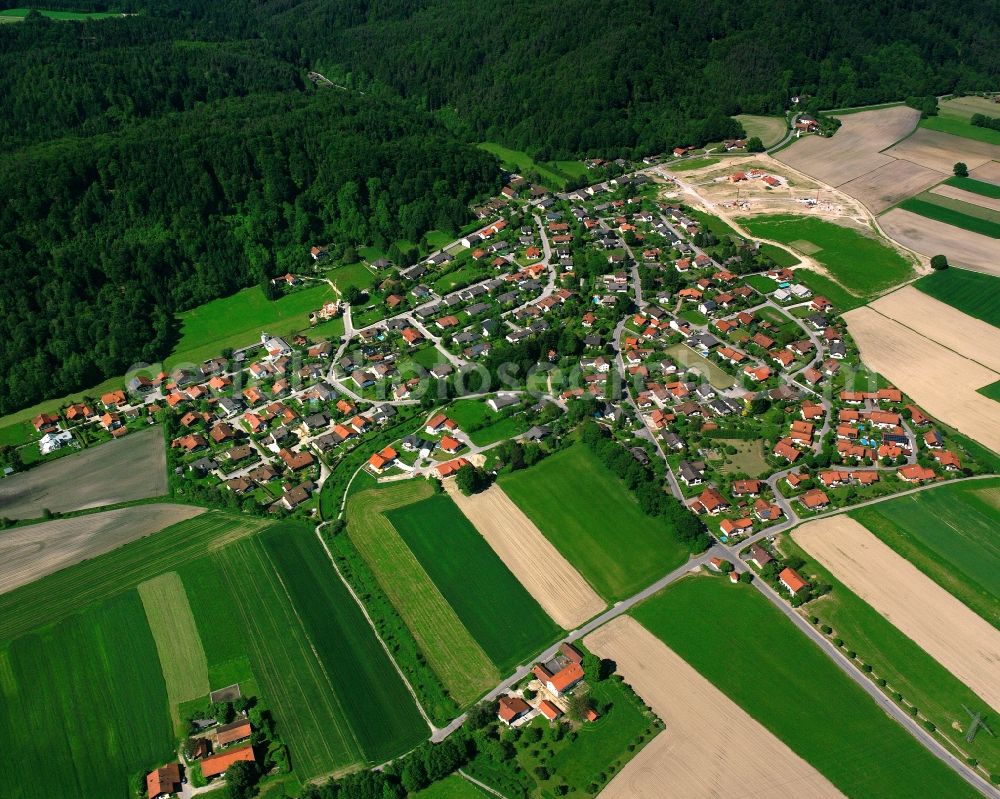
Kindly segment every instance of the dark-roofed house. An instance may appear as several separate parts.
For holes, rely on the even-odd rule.
[[[530,712],[531,708],[524,700],[518,697],[507,696],[503,696],[499,698],[498,709],[498,718],[506,724],[510,725]]]

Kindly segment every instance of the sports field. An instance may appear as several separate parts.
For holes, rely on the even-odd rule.
[[[433,489],[424,480],[408,480],[355,494],[349,498],[346,510],[349,535],[416,640],[428,662],[452,697],[461,705],[471,702],[487,689],[500,681],[499,671],[459,617],[439,588],[392,525],[385,513],[429,497]]]
[[[685,561],[689,552],[674,539],[664,520],[646,516],[621,482],[582,444],[577,444],[545,459],[532,468],[503,475],[499,483],[513,501],[532,519],[541,531],[605,599],[614,601],[631,595]]]
[[[818,617],[821,625],[829,625],[833,630],[833,635],[844,640],[844,649],[856,651],[859,662],[873,665],[873,675],[887,680],[889,690],[902,694],[907,703],[917,706],[921,714],[936,724],[939,730],[993,772],[995,764],[1000,764],[1000,740],[986,735],[977,736],[972,745],[965,742],[964,731],[968,720],[961,706],[985,709],[986,703],[886,618],[835,578],[828,570],[785,536],[778,545],[784,554],[802,557],[808,563],[800,572],[834,587],[830,593],[809,605],[809,613]],[[959,724],[958,730],[952,726],[955,721]]]
[[[1000,238],[1000,222],[996,221],[1000,214],[986,209],[980,209],[963,202],[928,193],[917,197],[911,198],[900,203],[899,207],[927,218],[932,219],[966,230],[995,238]]]
[[[793,215],[774,215],[741,220],[741,224],[754,235],[788,244],[802,252],[806,252],[828,269],[833,277],[848,290],[860,295],[871,295],[903,282],[913,275],[912,266],[885,242],[856,230],[812,217],[807,218]]]
[[[637,620],[847,795],[907,799],[916,796],[976,797],[977,793],[880,710],[877,705],[753,587],[702,577],[686,578],[661,592],[632,612]],[[697,619],[697,623],[679,624],[678,619]]]
[[[518,581],[447,495],[433,496],[386,514],[390,522],[427,572],[467,629],[498,668],[504,673],[539,652],[559,637],[559,629]],[[470,582],[476,586],[475,592],[469,590]]]
[[[1000,328],[1000,304],[996,301],[1000,293],[1000,278],[990,275],[955,269],[949,269],[930,274],[915,281],[913,285],[920,290],[941,301],[950,305],[967,314]]]
[[[1000,628],[1000,540],[996,534],[1000,524],[1000,477],[947,485],[890,500],[853,511],[849,514],[932,579],[993,625]]]
[[[76,795],[127,796],[129,776],[169,757],[176,723],[211,690],[237,682],[272,711],[291,756],[295,778],[305,780],[361,764],[380,762],[415,745],[428,732],[413,702],[353,599],[337,578],[311,526],[293,521],[276,524],[212,511],[97,558],[62,570],[0,597],[0,682],[6,687],[0,702],[3,719],[23,716],[16,703],[34,703],[45,718],[31,727],[30,751],[22,759],[45,758],[47,769],[61,778],[64,790],[22,794],[27,797]],[[121,783],[112,790],[66,790],[65,786],[92,779],[96,769]],[[0,723],[0,744],[8,751],[21,751],[23,732]],[[17,693],[23,651],[30,653],[31,689],[22,699]],[[65,725],[88,730],[84,745],[67,736],[73,752],[64,758],[61,753]],[[121,749],[129,767],[116,772],[114,747]],[[145,747],[133,759],[129,747]],[[101,752],[91,758],[86,749],[90,746]],[[43,693],[50,690],[59,694],[49,700]],[[60,668],[73,673],[60,678]]]

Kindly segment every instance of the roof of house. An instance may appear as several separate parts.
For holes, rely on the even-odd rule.
[[[248,738],[252,732],[252,728],[250,722],[245,719],[241,719],[225,725],[218,728],[217,735],[217,742],[220,747]]]
[[[807,585],[806,581],[794,570],[786,567],[779,573],[779,580],[788,587],[793,594],[798,592]]]
[[[580,680],[584,678],[584,673],[580,664],[572,661],[571,663],[551,676],[548,681],[557,692],[562,692]]]
[[[175,792],[175,786],[181,782],[180,772],[178,763],[170,763],[147,774],[146,782],[149,799],[153,799],[163,794],[169,794]]]
[[[240,747],[233,748],[217,754],[204,758],[201,762],[202,773],[207,779],[224,773],[233,763],[241,761],[251,761],[255,760],[253,749],[250,743]]]
[[[543,715],[551,721],[556,719],[563,714],[562,712],[555,704],[548,700],[542,700],[539,704],[538,709]]]
[[[506,696],[502,696],[499,700],[499,710],[498,714],[501,719],[508,723],[530,710],[530,706],[522,699],[518,697]]]

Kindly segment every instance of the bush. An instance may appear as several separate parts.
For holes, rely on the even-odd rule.
[[[955,176],[960,177],[968,177],[969,174],[967,165],[963,162],[958,162],[954,164],[953,171]]]
[[[840,648],[842,647],[844,643],[843,639],[839,638],[833,638],[833,642],[836,647]]]
[[[908,712],[913,716],[917,716],[919,712],[917,707],[915,705],[908,708]]]
[[[832,629],[833,628],[828,625],[823,625],[821,628],[821,632],[826,635],[830,635],[832,633]]]
[[[938,254],[933,256],[930,261],[930,264],[933,269],[939,271],[949,269],[949,264],[946,256],[942,254]]]
[[[925,721],[923,724],[924,727],[928,732],[933,733],[936,731],[936,726],[933,722],[929,721]]]

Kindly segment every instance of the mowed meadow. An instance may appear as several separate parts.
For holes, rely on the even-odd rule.
[[[129,797],[131,777],[174,756],[185,714],[204,702],[205,692],[235,683],[271,710],[290,753],[293,784],[350,767],[380,762],[418,743],[428,732],[411,698],[352,598],[339,580],[311,526],[293,521],[274,524],[212,511],[95,559],[63,570],[0,597],[0,745],[7,763],[17,763],[17,775],[6,775],[4,795],[27,799],[64,795]]]
[[[632,616],[848,796],[908,799],[915,796],[975,797],[979,794],[893,721],[814,644],[798,630],[754,588],[715,577],[690,577],[672,585],[634,610]]]
[[[546,458],[534,467],[501,476],[500,485],[514,503],[518,505],[569,562],[573,565],[604,599],[612,601],[627,597],[655,581],[689,558],[688,550],[674,538],[665,521],[645,514],[620,479],[604,466],[586,446],[579,443]]]

